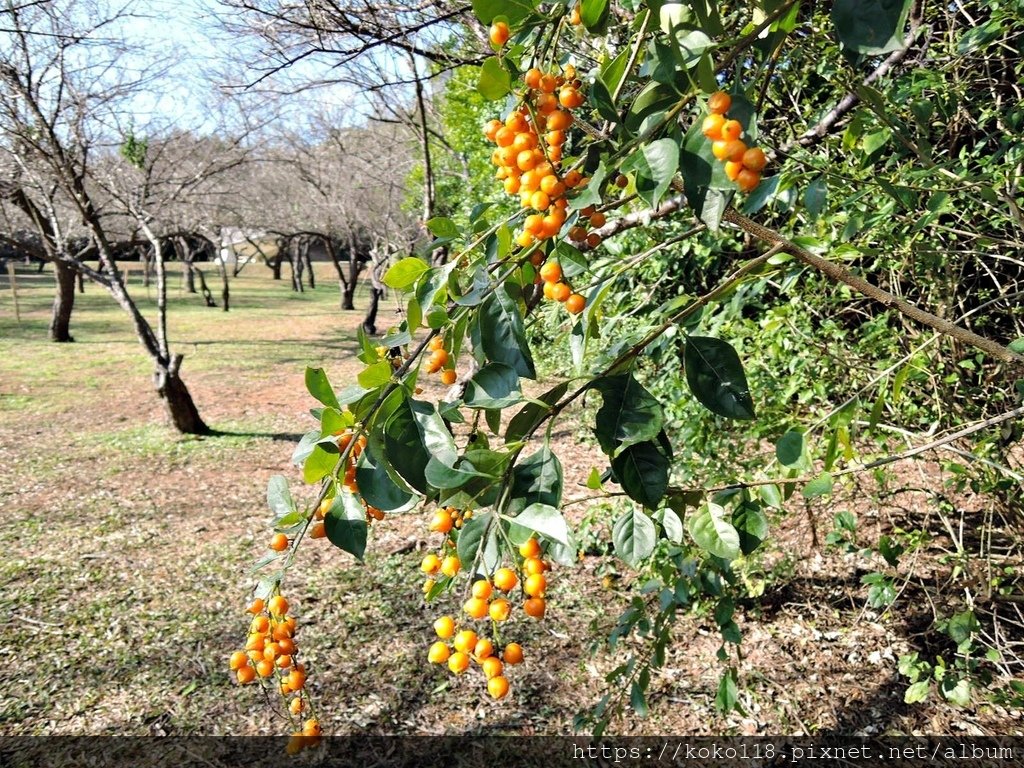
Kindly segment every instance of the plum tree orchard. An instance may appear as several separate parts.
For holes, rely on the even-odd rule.
[[[245,647],[230,658],[238,680],[278,689],[297,724],[291,750],[319,737],[283,583],[304,540],[321,538],[362,559],[372,523],[394,513],[420,512],[434,544],[421,563],[425,600],[443,607],[423,635],[423,661],[478,679],[495,700],[515,686],[515,667],[537,653],[521,636],[522,623],[544,620],[549,583],[569,576],[581,548],[563,513],[563,465],[551,436],[558,420],[593,412],[592,430],[609,463],[586,482],[592,497],[622,503],[611,530],[614,553],[650,578],[619,620],[610,641],[638,632],[649,650],[611,673],[611,690],[579,724],[599,732],[627,704],[642,715],[652,669],[663,663],[675,616],[705,605],[721,630],[719,710],[738,707],[736,600],[751,598],[745,566],[769,535],[768,512],[800,490],[807,499],[830,493],[838,475],[858,470],[848,417],[820,454],[809,436],[814,426],[787,431],[755,472],[737,468],[735,486],[688,489],[672,484],[675,454],[663,403],[643,383],[645,367],[681,358],[689,391],[726,432],[731,420],[755,420],[755,404],[740,357],[729,339],[695,333],[702,316],[763,274],[805,268],[971,350],[979,364],[1019,371],[1019,347],[999,344],[892,294],[846,268],[813,238],[791,239],[747,216],[770,212],[773,201],[827,241],[829,226],[819,218],[827,193],[828,156],[805,154],[805,166],[783,178],[772,173],[797,149],[812,147],[859,103],[864,108],[846,128],[848,150],[876,159],[886,151],[917,165],[903,186],[883,185],[905,210],[922,198],[934,214],[940,190],[962,178],[948,160],[927,156],[924,140],[907,127],[879,80],[909,46],[923,19],[908,20],[911,2],[834,2],[829,12],[792,0],[765,0],[727,9],[707,2],[475,0],[471,6],[493,49],[478,70],[478,92],[495,106],[481,126],[478,150],[490,152],[495,171],[495,199],[476,201],[468,215],[431,219],[425,255],[445,246],[452,257],[441,266],[413,256],[393,263],[383,281],[405,297],[404,319],[377,344],[361,336],[358,380],[335,390],[322,369],[307,369],[306,385],[321,406],[311,411],[319,425],[303,437],[293,457],[306,483],[320,485],[319,498],[300,508],[280,475],[272,478],[266,495],[275,519]],[[614,327],[612,307],[637,286],[631,277],[667,250],[707,235],[746,238],[746,251],[710,291],[647,305],[643,324]],[[785,106],[766,97],[788,79],[795,89],[819,77],[819,68],[831,69],[838,83],[814,86],[831,99],[815,106],[823,120],[803,138],[786,132]],[[523,381],[538,378],[527,327],[537,317],[565,328],[558,340],[572,368],[546,390],[524,395]],[[438,402],[423,398],[421,386],[433,374],[448,388]],[[797,55],[817,44],[836,58],[822,62]],[[811,177],[802,204],[787,190]],[[997,207],[1003,193],[990,190],[987,199]],[[882,125],[862,140],[871,119]]]

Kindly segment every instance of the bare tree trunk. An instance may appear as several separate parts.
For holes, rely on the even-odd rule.
[[[193,267],[194,271],[199,279],[201,293],[207,307],[213,308],[217,306],[216,301],[206,282],[204,272],[197,267]]]
[[[226,261],[221,251],[217,252],[217,262],[219,267],[222,280],[222,291],[223,311],[228,313],[229,309],[230,297],[228,271]]]
[[[299,292],[304,292],[304,288],[302,278],[302,261],[298,254],[294,242],[289,242],[288,246],[288,256],[292,271],[292,290]]]
[[[85,283],[83,274],[79,271],[77,274],[78,292],[83,295],[85,291],[84,288]]]
[[[56,288],[49,331],[50,340],[56,342],[70,342],[74,340],[70,333],[69,327],[75,296],[76,269],[58,259],[53,262]]]
[[[174,356],[168,364],[158,361],[154,377],[158,393],[164,401],[167,412],[176,429],[182,433],[202,435],[210,434],[211,430],[202,419],[187,387],[178,374],[182,357],[180,354]]]
[[[310,288],[315,290],[315,278],[313,266],[310,254],[311,248],[311,243],[309,239],[305,239],[303,243],[301,254],[301,258],[308,273],[309,284]]]
[[[345,309],[345,297],[348,284],[343,271],[335,244],[333,240],[328,238],[325,243],[329,255],[337,273],[338,279],[340,303],[341,309]]]

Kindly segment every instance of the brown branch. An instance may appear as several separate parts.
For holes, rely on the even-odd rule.
[[[781,246],[783,251],[791,255],[837,282],[848,286],[860,293],[940,333],[977,348],[1002,361],[1024,366],[1024,355],[1017,354],[1002,344],[986,338],[924,310],[852,273],[846,268],[812,253],[788,240],[779,233],[755,222],[732,209],[728,209],[723,216],[723,221],[729,222],[745,232],[763,241]]]

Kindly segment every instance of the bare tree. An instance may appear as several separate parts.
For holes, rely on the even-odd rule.
[[[154,363],[154,384],[176,429],[185,433],[209,433],[180,374],[183,356],[170,350],[166,329],[166,301],[159,302],[156,330],[144,316],[130,294],[117,262],[107,218],[99,205],[92,173],[96,157],[120,142],[109,134],[104,117],[116,114],[126,98],[135,93],[144,81],[122,64],[123,49],[107,34],[124,15],[100,6],[87,8],[73,2],[42,2],[18,7],[8,1],[0,16],[5,30],[0,37],[0,151],[3,157],[2,196],[30,221],[45,244],[46,256],[58,270],[70,270],[72,299],[74,273],[80,273],[105,289],[129,317],[139,341]],[[60,208],[70,209],[90,239],[90,255],[99,261],[95,269],[86,262],[86,253],[71,250]],[[62,278],[58,277],[59,295],[65,293]]]

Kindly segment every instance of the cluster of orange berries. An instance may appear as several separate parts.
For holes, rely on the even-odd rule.
[[[712,152],[715,157],[725,163],[725,172],[727,177],[736,183],[742,192],[750,192],[760,184],[761,172],[767,164],[766,156],[760,148],[747,146],[740,138],[743,132],[742,124],[736,119],[727,119],[726,115],[732,103],[731,96],[720,91],[711,95],[708,104],[709,115],[702,123],[702,133],[712,141]]]
[[[511,593],[519,586],[525,597],[521,608],[526,615],[538,620],[542,619],[546,610],[547,572],[551,566],[541,558],[541,546],[535,538],[531,538],[520,547],[522,582],[513,569],[504,566],[495,570],[490,579],[483,578],[472,582],[469,597],[461,607],[469,620],[490,620],[496,638],[499,629],[512,615]],[[497,641],[480,635],[472,628],[460,628],[452,616],[442,616],[434,622],[434,629],[439,639],[430,646],[427,657],[431,664],[446,664],[452,673],[460,675],[475,661],[484,673],[489,694],[497,700],[508,694],[509,683],[504,674],[505,666],[523,662],[523,648],[516,642],[507,643],[499,653]],[[429,576],[423,590],[428,594],[435,586],[434,576],[440,574],[453,580],[461,569],[461,563],[452,549],[453,543],[448,534],[455,528],[459,528],[470,515],[468,511],[460,515],[451,507],[436,511],[429,525],[430,530],[446,535],[447,555],[427,554],[420,567]]]
[[[267,683],[275,677],[277,688],[286,699],[289,712],[297,717],[307,709],[308,702],[304,692],[306,681],[305,666],[297,661],[298,648],[294,638],[296,631],[296,619],[288,614],[289,604],[285,597],[279,594],[266,601],[260,598],[255,599],[247,609],[252,618],[245,648],[230,654],[229,665],[239,684],[246,685],[258,680]],[[293,738],[302,737],[304,746],[311,744],[309,740],[318,739],[321,733],[317,719],[310,719],[305,722],[301,731],[293,734]]]
[[[366,435],[360,435],[353,445],[354,433],[350,428],[342,432],[337,439],[337,445],[340,453],[344,453],[352,445],[347,459],[343,481],[344,487],[353,492],[358,490],[356,482],[356,468],[359,457],[367,445]]]
[[[544,285],[543,292],[545,298],[564,303],[566,310],[572,314],[579,314],[586,307],[586,300],[581,294],[573,292],[569,285],[564,281],[561,266],[556,260],[547,261],[540,267],[539,276]]]
[[[570,64],[563,69],[563,74],[543,73],[537,68],[530,69],[523,75],[527,90],[520,107],[514,110],[502,121],[494,119],[485,124],[484,135],[498,146],[492,154],[492,162],[499,168],[496,175],[509,195],[519,195],[522,206],[536,211],[525,218],[523,230],[515,240],[521,247],[528,247],[536,241],[553,238],[559,233],[567,217],[567,191],[583,185],[587,181],[577,169],[560,174],[563,147],[567,140],[567,131],[575,120],[570,110],[583,106],[584,99],[574,67]]]
[[[454,369],[450,367],[444,367],[450,363],[450,356],[444,345],[444,340],[442,336],[434,336],[427,345],[431,353],[426,360],[426,370],[429,375],[441,371],[440,379],[444,385],[449,386],[455,383],[457,375]]]

